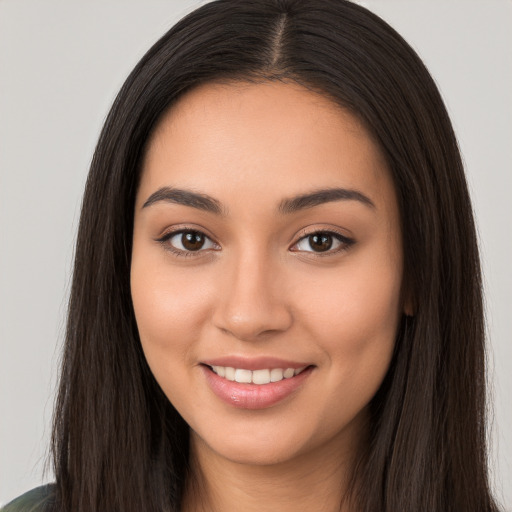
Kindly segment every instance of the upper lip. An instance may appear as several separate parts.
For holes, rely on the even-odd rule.
[[[251,370],[270,369],[280,368],[283,369],[292,368],[294,369],[306,367],[311,365],[311,363],[286,360],[269,356],[250,357],[230,356],[221,356],[223,357],[214,358],[201,361],[202,364],[210,366],[217,366]]]

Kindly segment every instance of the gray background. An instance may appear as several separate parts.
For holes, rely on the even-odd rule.
[[[198,2],[159,0],[0,0],[0,505],[32,487],[53,479],[51,473],[41,476],[50,433],[50,422],[62,339],[74,241],[82,190],[96,139],[111,102],[128,72],[153,42]],[[490,374],[494,405],[494,420],[491,425],[491,469],[498,497],[512,510],[512,303],[512,202],[510,198],[512,190],[512,2],[508,0],[369,0],[359,2],[380,15],[399,31],[421,55],[436,80],[447,103],[464,155],[480,232],[487,298]]]

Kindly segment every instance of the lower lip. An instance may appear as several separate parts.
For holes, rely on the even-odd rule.
[[[206,366],[201,366],[202,369],[208,383],[214,394],[226,403],[232,406],[243,409],[263,409],[271,407],[277,404],[299,389],[312,372],[313,367],[308,367],[299,374],[293,377],[276,382],[260,385],[239,383],[235,381],[230,381],[219,376]]]

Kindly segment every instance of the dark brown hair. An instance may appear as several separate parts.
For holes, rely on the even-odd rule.
[[[146,142],[164,112],[185,92],[200,84],[221,80],[257,81],[276,80],[294,81],[324,95],[356,115],[364,123],[384,152],[393,177],[401,215],[406,290],[414,303],[414,317],[402,317],[393,359],[386,377],[371,404],[370,444],[360,458],[353,476],[354,498],[360,512],[435,512],[496,511],[496,507],[489,493],[486,460],[485,377],[484,331],[479,260],[473,217],[457,142],[439,92],[419,57],[390,26],[362,7],[343,0],[220,0],[205,4],[179,22],[150,49],[126,80],[106,120],[90,169],[80,219],[62,372],[55,413],[52,445],[56,481],[54,510],[64,512],[178,511],[188,471],[188,427],[160,389],[148,367],[142,352],[132,306],[129,283],[134,200]]]

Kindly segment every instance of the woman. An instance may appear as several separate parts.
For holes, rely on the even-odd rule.
[[[418,57],[388,25],[361,7],[340,0],[239,2],[223,0],[202,6],[171,29],[142,59],[125,83],[106,122],[92,164],[84,198],[79,231],[62,376],[53,433],[56,484],[24,499],[43,510],[264,510],[313,509],[329,511],[497,510],[488,490],[485,450],[483,320],[479,263],[471,208],[455,137],[437,89]],[[15,502],[5,510],[19,510]]]

